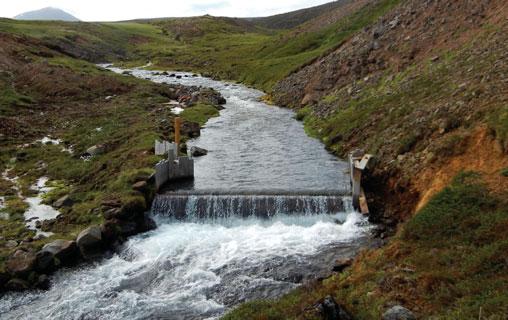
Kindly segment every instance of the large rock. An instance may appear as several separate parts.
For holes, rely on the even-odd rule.
[[[192,146],[190,152],[191,150],[191,155],[194,157],[200,157],[204,156],[208,154],[208,151],[205,149],[196,146]]]
[[[70,195],[65,195],[54,202],[53,205],[56,208],[68,207],[72,207],[74,203],[74,201],[68,196]]]
[[[399,305],[398,305],[391,308],[384,313],[382,317],[383,320],[416,320],[415,316],[411,311],[404,307]]]
[[[104,218],[107,220],[119,219],[123,214],[123,213],[121,208],[108,208],[110,209],[106,209],[103,213]]]
[[[191,122],[187,122],[187,121],[182,124],[181,131],[182,135],[188,136],[188,137],[192,138],[196,138],[200,136],[200,127],[199,123]]]
[[[84,258],[91,258],[101,251],[102,245],[103,245],[101,228],[98,226],[91,226],[81,232],[78,236],[76,241],[81,253]]]
[[[38,272],[47,273],[51,272],[55,267],[55,261],[54,256],[51,252],[42,250],[38,252],[37,251],[36,258],[37,260],[36,265],[36,269]]]
[[[33,271],[36,265],[36,254],[32,252],[28,252],[21,250],[17,250],[13,255],[9,257],[6,264],[7,270],[10,273],[14,276],[19,277],[26,277],[29,273]]]
[[[344,258],[336,260],[333,270],[335,272],[342,272],[347,268],[351,266],[353,261],[351,258]]]
[[[148,189],[148,183],[145,181],[139,181],[132,185],[133,190],[143,193],[145,193]]]
[[[86,150],[85,155],[90,156],[96,156],[104,153],[105,151],[105,146],[103,145],[94,145]]]
[[[76,262],[75,261],[78,256],[77,246],[75,241],[63,240],[64,239],[59,239],[45,245],[42,250],[50,253],[59,260],[61,264],[66,265]]]
[[[323,301],[320,306],[320,310],[324,320],[353,320],[353,318],[343,307],[336,303],[332,296],[327,296]]]
[[[42,290],[48,290],[50,287],[50,281],[47,275],[43,274],[39,276],[35,282],[35,287]]]
[[[24,280],[16,278],[8,281],[6,285],[6,289],[10,291],[23,291],[29,289],[30,286],[28,282]]]

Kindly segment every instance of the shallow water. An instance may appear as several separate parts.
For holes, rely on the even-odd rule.
[[[132,75],[159,83],[167,83],[209,87],[216,89],[226,98],[227,102],[219,117],[210,119],[202,131],[201,137],[190,142],[189,146],[195,145],[209,150],[208,156],[196,159],[194,182],[187,186],[189,189],[228,190],[307,190],[347,190],[349,186],[349,178],[346,172],[348,168],[347,164],[328,153],[320,142],[306,135],[302,123],[294,120],[294,112],[288,109],[268,105],[260,100],[264,92],[236,84],[231,84],[185,73],[178,73],[182,78],[170,77],[157,72],[140,69],[131,69]],[[121,73],[122,69],[111,68],[111,70]]]
[[[210,198],[202,215],[196,211],[198,199],[186,202],[184,212],[188,219],[178,220],[171,214],[164,215],[164,211],[172,211],[172,204],[159,200],[157,221],[159,229],[131,238],[118,253],[109,258],[78,269],[58,271],[52,280],[52,288],[47,292],[9,294],[0,299],[0,313],[4,319],[216,319],[239,303],[254,299],[277,297],[309,280],[329,275],[335,259],[354,256],[368,241],[368,225],[362,216],[351,211],[349,197],[340,198],[340,212],[328,209],[327,196],[336,193],[336,198],[349,189],[349,181],[345,172],[346,164],[327,153],[319,142],[306,136],[301,124],[294,120],[292,111],[266,105],[259,101],[261,92],[238,85],[232,85],[199,77],[170,78],[143,70],[132,70],[134,75],[156,81],[213,87],[221,92],[228,101],[220,117],[210,120],[202,132],[202,136],[189,144],[209,149],[209,155],[196,160],[196,180],[187,187],[190,193],[195,192]],[[285,209],[289,202],[280,202],[264,219],[255,214],[240,218],[233,200],[224,202],[220,198],[207,196],[207,190],[226,190],[245,202],[250,190],[269,191],[270,195],[285,194],[286,199],[312,193],[314,198],[293,206],[298,214]],[[249,205],[250,211],[259,211],[259,206]]]

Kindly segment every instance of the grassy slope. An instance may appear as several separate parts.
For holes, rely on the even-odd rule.
[[[426,175],[431,182],[442,181],[446,187],[448,177],[461,168],[473,167],[482,171],[481,179],[470,173],[462,173],[446,188],[431,198],[430,202],[415,215],[405,212],[409,219],[389,245],[379,250],[369,250],[359,257],[352,268],[321,283],[301,288],[276,301],[256,301],[242,306],[228,315],[225,319],[320,319],[315,307],[329,293],[360,319],[377,319],[392,304],[404,304],[424,319],[478,319],[480,311],[484,319],[504,319],[508,313],[508,296],[506,292],[507,251],[508,239],[502,231],[508,222],[506,165],[508,161],[507,127],[506,114],[508,110],[505,77],[508,66],[506,62],[506,22],[495,24],[484,24],[479,33],[459,47],[451,49],[441,48],[433,52],[439,58],[416,61],[401,70],[388,69],[378,76],[363,78],[336,89],[313,106],[307,106],[299,111],[298,118],[304,120],[308,133],[320,138],[333,153],[344,155],[353,148],[361,147],[380,157],[379,171],[402,174],[397,183],[385,182],[397,195],[407,192],[404,181],[421,184],[425,188],[429,186]],[[478,127],[487,132],[481,140],[478,136]]]
[[[271,90],[275,83],[296,69],[334,48],[357,31],[370,24],[399,2],[399,0],[384,0],[374,5],[367,6],[348,17],[317,31],[294,34],[290,31],[274,32],[269,32],[265,30],[246,28],[242,30],[225,27],[228,32],[223,32],[223,27],[219,33],[216,28],[210,28],[209,25],[216,25],[218,18],[204,17],[192,21],[192,25],[182,26],[190,23],[183,20],[174,20],[155,22],[167,32],[170,37],[179,39],[170,56],[158,56],[154,59],[156,64],[170,68],[181,68],[210,73],[221,78],[239,81],[267,91]],[[190,34],[177,37],[181,29],[191,29],[212,30],[203,34],[198,31],[197,36]]]

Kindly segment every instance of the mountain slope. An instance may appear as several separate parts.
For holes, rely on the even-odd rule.
[[[14,19],[21,20],[43,20],[58,21],[62,21],[75,22],[80,20],[72,15],[60,9],[51,7],[47,7],[42,9],[38,10],[31,11],[20,14],[14,17]]]
[[[258,26],[269,29],[291,29],[326,13],[332,11],[334,11],[343,6],[356,1],[354,0],[340,0],[327,3],[322,5],[286,13],[267,17],[251,18],[246,18],[245,20],[249,21]]]

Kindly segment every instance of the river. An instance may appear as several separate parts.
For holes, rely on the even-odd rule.
[[[350,198],[341,196],[343,204],[339,212],[314,212],[323,206],[312,204],[313,214],[284,212],[284,205],[268,219],[252,216],[248,218],[217,215],[197,219],[177,220],[163,214],[155,215],[158,228],[151,232],[131,238],[117,253],[108,258],[71,270],[62,270],[53,275],[51,289],[45,292],[13,293],[0,298],[1,319],[216,319],[239,303],[253,299],[277,297],[309,280],[327,276],[337,258],[353,256],[368,243],[368,225],[363,217],[351,210]],[[225,190],[248,195],[250,191],[289,194],[293,192],[300,194],[311,193],[341,194],[348,190],[349,184],[345,163],[328,154],[320,142],[307,136],[301,123],[297,122],[292,111],[268,105],[260,101],[262,92],[240,85],[227,83],[181,73],[181,79],[142,69],[132,69],[132,75],[161,83],[174,83],[211,87],[221,92],[228,102],[219,117],[211,119],[202,131],[201,137],[188,143],[208,149],[210,154],[196,160],[194,182],[185,187],[190,191]],[[323,196],[313,195],[314,201],[319,204]],[[115,73],[125,70],[111,68]]]

